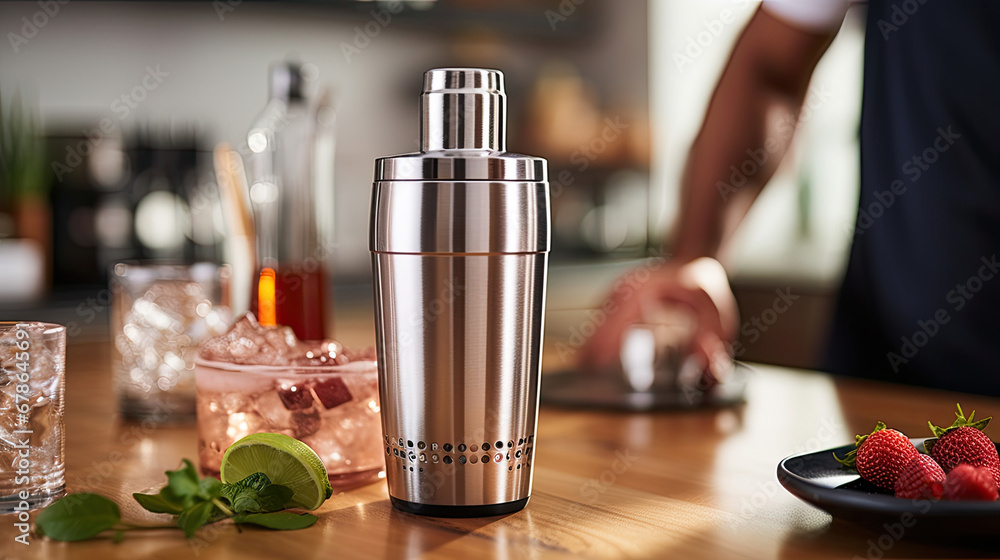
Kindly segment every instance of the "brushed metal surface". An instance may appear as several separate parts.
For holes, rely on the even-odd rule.
[[[422,97],[421,152],[376,159],[370,225],[381,405],[389,494],[409,512],[420,506],[484,506],[521,507],[530,493],[537,409],[549,231],[549,198],[545,159],[504,153],[505,100],[502,73],[478,69],[440,69],[426,72]]]
[[[425,73],[423,91],[421,95],[421,152],[457,149],[482,150],[498,152],[505,151],[506,98],[504,90],[502,73],[494,70],[467,68],[432,69]]]
[[[549,250],[548,183],[496,182],[447,182],[427,181],[418,185],[411,182],[377,182],[373,189],[370,249],[379,252],[408,253],[528,253]]]
[[[536,425],[547,254],[439,256],[373,253],[380,394],[390,496],[412,502],[439,505],[482,505],[508,502],[529,497]]]
[[[375,181],[392,180],[396,181],[453,180],[477,180],[543,182],[547,180],[547,170],[546,159],[518,154],[489,152],[483,153],[464,150],[453,151],[425,153],[418,152],[378,158],[375,165]]]

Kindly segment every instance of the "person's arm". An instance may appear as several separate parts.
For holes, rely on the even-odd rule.
[[[836,28],[824,30],[804,30],[789,24],[762,7],[754,15],[738,40],[710,101],[702,127],[691,148],[682,184],[680,212],[673,242],[673,258],[680,263],[704,256],[717,257],[721,246],[736,227],[781,161],[791,139],[786,127],[777,131],[773,125],[781,117],[785,123],[794,121],[802,105],[814,68],[836,34]],[[758,168],[746,176],[746,183],[738,184],[744,172],[741,168],[748,160],[747,169]],[[757,165],[754,155],[760,160],[761,151],[768,156],[763,165]],[[739,171],[734,180],[733,166]]]
[[[631,325],[644,320],[649,306],[666,304],[683,305],[692,310],[698,325],[693,353],[702,360],[709,378],[720,378],[731,364],[727,343],[736,336],[738,312],[725,270],[716,260],[720,248],[773,173],[786,150],[791,135],[770,129],[778,116],[799,112],[814,68],[838,30],[837,11],[842,19],[847,0],[772,0],[779,18],[764,8],[758,9],[739,38],[711,99],[702,127],[691,149],[684,177],[678,225],[674,237],[674,254],[669,262],[632,270],[617,280],[603,307],[607,316],[584,346],[577,360],[579,368],[600,371],[618,361],[623,332]],[[738,168],[760,148],[769,154],[766,162],[740,185],[730,184],[731,166]],[[826,10],[825,22],[817,26],[808,22],[809,18]],[[724,185],[732,185],[737,192],[730,192]]]

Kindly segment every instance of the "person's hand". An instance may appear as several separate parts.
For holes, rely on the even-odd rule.
[[[641,322],[653,306],[672,305],[687,306],[692,312],[697,323],[692,350],[694,357],[701,360],[708,384],[719,382],[732,365],[728,344],[736,335],[738,320],[737,306],[724,269],[715,259],[700,258],[678,266],[668,263],[657,268],[646,266],[631,270],[616,280],[611,292],[601,307],[607,318],[581,348],[579,367],[590,370],[602,370],[613,366],[619,361],[623,334],[630,325]]]

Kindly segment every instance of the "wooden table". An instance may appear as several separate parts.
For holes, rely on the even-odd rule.
[[[926,421],[948,422],[957,399],[967,409],[1000,415],[1000,400],[834,378],[822,374],[756,365],[744,406],[730,409],[648,414],[609,413],[542,408],[539,422],[533,496],[526,510],[503,518],[435,519],[399,513],[390,506],[384,481],[332,497],[319,511],[320,521],[312,528],[297,532],[242,531],[225,524],[203,530],[193,542],[176,533],[130,533],[120,545],[106,539],[77,543],[58,543],[32,535],[29,547],[14,542],[13,516],[0,516],[0,549],[8,558],[81,559],[200,557],[205,559],[288,558],[687,558],[864,558],[878,534],[840,522],[794,498],[776,483],[775,467],[788,454],[837,446],[853,441],[853,434],[870,430],[877,418],[915,437],[927,434]],[[164,483],[163,470],[175,468],[182,457],[197,459],[194,427],[145,426],[121,422],[111,387],[108,341],[72,340],[68,351],[67,410],[67,482],[69,491],[97,491],[127,505],[126,495]],[[932,557],[983,556],[978,552],[901,541],[883,555]],[[337,332],[348,343],[364,342],[366,337]]]

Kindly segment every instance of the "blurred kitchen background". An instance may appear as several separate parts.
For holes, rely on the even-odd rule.
[[[5,165],[0,190],[0,316],[72,322],[80,333],[107,336],[108,267],[121,259],[168,258],[225,262],[223,221],[210,152],[219,141],[243,147],[249,126],[267,100],[268,68],[279,60],[299,60],[314,84],[329,86],[335,120],[333,306],[369,305],[370,285],[367,227],[373,158],[417,149],[419,91],[424,70],[444,66],[483,66],[504,70],[508,96],[508,149],[548,158],[553,192],[553,245],[547,332],[555,338],[572,338],[582,310],[597,305],[616,274],[645,257],[670,254],[665,241],[675,217],[679,179],[687,151],[732,44],[758,3],[750,0],[454,0],[399,2],[320,0],[297,2],[90,2],[0,2],[0,109]],[[797,366],[815,366],[852,233],[858,186],[857,139],[860,93],[863,8],[854,8],[815,76],[792,153],[739,230],[729,269],[745,321],[771,308],[777,289],[800,297],[787,312],[756,335],[744,328],[745,359]]]

